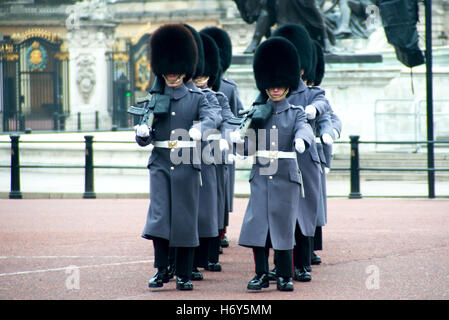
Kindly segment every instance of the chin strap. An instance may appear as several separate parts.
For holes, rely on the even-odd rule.
[[[169,81],[165,75],[163,75],[164,80],[169,84],[177,84],[182,81],[182,80],[185,76],[185,74],[183,74],[179,75],[174,81]]]
[[[206,78],[202,81],[196,80],[194,80],[195,85],[200,88],[204,88],[207,87],[207,82],[208,84],[209,77],[204,77]]]
[[[287,88],[282,94],[282,95],[274,99],[278,100],[281,100],[285,98],[289,92],[289,88]],[[268,89],[266,89],[266,92],[268,96],[272,101],[273,99],[273,98],[270,94]]]

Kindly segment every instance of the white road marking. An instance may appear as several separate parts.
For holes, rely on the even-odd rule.
[[[64,271],[68,269],[69,268],[73,268],[75,267],[80,269],[93,268],[100,267],[113,266],[117,266],[131,264],[152,263],[154,262],[154,258],[150,260],[130,261],[124,262],[112,263],[93,265],[74,266],[74,265],[69,266],[65,267],[54,268],[35,270],[6,273],[0,273],[0,277],[18,275],[49,272],[58,271]]]

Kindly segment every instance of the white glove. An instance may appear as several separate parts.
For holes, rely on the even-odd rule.
[[[235,130],[235,131],[230,132],[229,136],[231,141],[234,143],[241,144],[245,143],[243,142],[245,141],[241,138],[239,130]]]
[[[324,168],[325,174],[328,174],[330,172],[330,168],[326,167]]]
[[[229,145],[227,141],[227,140],[224,139],[220,139],[219,142],[219,147],[220,151],[225,151],[229,150]]]
[[[233,164],[235,162],[236,156],[233,154],[228,154],[227,158],[227,162],[225,163],[229,164]]]
[[[305,150],[305,143],[303,139],[299,138],[295,139],[295,149],[296,149],[298,153],[303,153]]]
[[[335,129],[333,129],[333,131],[335,139],[336,140],[340,138],[340,136],[339,132]]]
[[[136,135],[143,138],[149,137],[149,133],[150,133],[149,127],[145,124],[141,124],[143,125],[137,125],[136,128]]]
[[[315,119],[317,111],[315,107],[312,105],[308,105],[307,107],[306,105],[305,111],[307,119],[311,120]]]
[[[201,140],[201,134],[200,130],[199,130],[196,128],[192,127],[189,131],[189,135],[192,139],[196,141]]]
[[[326,133],[324,133],[321,137],[322,140],[324,144],[328,145],[329,146],[333,144],[333,139],[330,134]]]

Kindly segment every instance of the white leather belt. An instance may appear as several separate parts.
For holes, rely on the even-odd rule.
[[[196,146],[196,142],[194,141],[187,141],[177,140],[173,140],[171,141],[155,141],[154,144],[155,147],[172,149],[175,148],[183,148],[194,147]]]
[[[210,141],[220,140],[222,137],[220,133],[216,134],[212,134],[208,135],[207,140]]]
[[[259,150],[261,151],[257,151],[256,154],[257,157],[261,157],[273,159],[296,159],[296,152],[289,152],[277,151]]]

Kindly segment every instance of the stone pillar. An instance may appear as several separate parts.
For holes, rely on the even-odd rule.
[[[95,129],[95,112],[98,111],[99,117],[99,129],[110,129],[112,125],[112,113],[107,103],[108,89],[108,66],[106,52],[110,50],[114,42],[114,31],[117,24],[113,21],[105,3],[98,0],[85,0],[67,8],[69,15],[66,21],[66,25],[69,31],[68,36],[70,62],[69,67],[70,73],[69,77],[70,113],[66,121],[66,130],[76,130],[78,126],[78,113],[81,113],[81,130]]]

